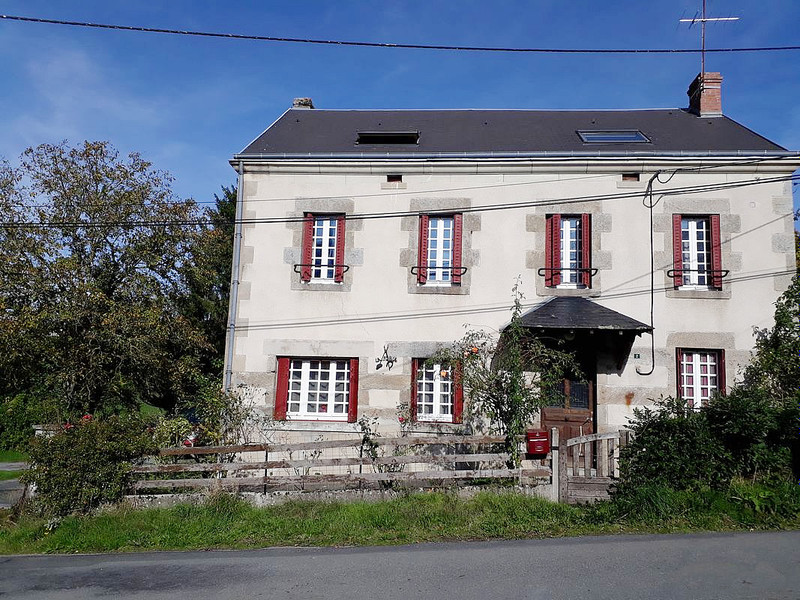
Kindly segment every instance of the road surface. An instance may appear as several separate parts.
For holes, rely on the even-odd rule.
[[[218,599],[322,599],[326,600],[376,598],[383,600],[428,598],[468,600],[517,599],[535,600],[590,598],[599,600],[644,599],[694,600],[707,599],[800,599],[800,531],[788,532],[646,536],[614,536],[498,542],[429,544],[415,546],[332,549],[289,548],[246,551],[179,552],[101,555],[0,556],[0,598],[48,600],[63,600],[99,598],[191,600]]]

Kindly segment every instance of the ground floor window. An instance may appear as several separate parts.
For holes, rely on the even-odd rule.
[[[358,360],[353,358],[307,358],[279,357],[278,362],[278,371],[275,410],[275,419],[355,421],[357,416],[357,390]]]
[[[459,375],[456,370],[448,365],[436,364],[427,364],[425,358],[413,359],[412,372],[412,382],[411,405],[412,417],[420,422],[447,422],[456,423],[461,422],[463,407],[463,393]]]
[[[677,349],[678,371],[678,392],[681,398],[685,400],[690,407],[699,408],[707,404],[709,399],[716,393],[724,393],[725,389],[724,378],[724,354],[723,350],[693,349]]]

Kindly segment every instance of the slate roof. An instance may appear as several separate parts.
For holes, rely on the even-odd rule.
[[[639,333],[652,330],[650,326],[611,309],[602,306],[593,301],[584,298],[574,297],[555,297],[528,311],[522,315],[522,325],[529,328],[562,329],[587,329],[629,331]]]
[[[684,109],[552,111],[534,110],[344,110],[290,109],[241,152],[236,158],[258,157],[285,158],[339,156],[365,157],[394,156],[523,155],[620,156],[734,154],[754,155],[786,152],[783,148],[727,117],[698,117]],[[578,130],[640,130],[651,141],[643,143],[584,143],[578,134]],[[419,132],[418,144],[358,144],[358,131]]]

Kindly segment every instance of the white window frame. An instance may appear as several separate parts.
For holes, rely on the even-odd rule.
[[[289,362],[288,387],[286,410],[286,420],[309,420],[348,421],[350,396],[350,359],[306,358],[290,358]],[[313,404],[317,410],[309,411],[309,401],[312,399],[316,400]],[[342,394],[343,399],[338,401],[337,394]],[[336,412],[336,406],[342,407],[341,412]],[[321,412],[319,408],[325,406],[325,411]],[[293,405],[299,405],[293,411]]]
[[[583,268],[583,232],[581,216],[562,215],[560,219],[559,243],[560,251],[560,283],[555,287],[566,289],[578,289],[586,287],[581,281],[581,268]]]
[[[313,229],[311,243],[311,282],[330,284],[335,283],[335,272],[337,239],[340,234],[338,224],[339,217],[335,216],[326,215],[322,216],[314,216]]]
[[[707,404],[709,399],[715,394],[719,392],[721,362],[720,357],[720,352],[715,350],[681,350],[681,357],[679,378],[681,398],[691,407],[697,409]]]
[[[418,422],[453,422],[455,410],[455,392],[453,372],[451,368],[439,364],[427,365],[424,359],[418,359],[416,386],[416,413],[415,417]],[[426,407],[430,407],[431,413],[424,412]]]
[[[452,286],[452,273],[455,232],[455,218],[451,215],[447,216],[431,215],[428,220],[427,254],[426,259],[427,276],[424,286]]]
[[[682,283],[678,289],[697,290],[710,290],[712,281],[711,272],[712,267],[711,232],[711,225],[709,217],[681,216],[681,231]],[[704,273],[699,271],[704,268]]]

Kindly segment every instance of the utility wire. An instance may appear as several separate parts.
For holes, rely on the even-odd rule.
[[[32,23],[147,33],[154,33],[201,37],[274,42],[379,48],[414,49],[450,51],[562,54],[698,54],[702,52],[711,53],[754,52],[779,51],[793,51],[800,50],[800,46],[779,46],[701,49],[582,49],[548,48],[498,47],[373,42],[318,39],[310,38],[297,38],[183,30],[95,23],[8,15],[0,15],[0,19]]]
[[[462,306],[453,308],[422,310],[410,312],[399,312],[381,313],[370,315],[356,315],[348,316],[334,315],[325,318],[284,321],[277,321],[261,323],[252,323],[236,326],[236,331],[246,331],[280,329],[288,329],[363,323],[408,320],[426,318],[436,318],[463,315],[473,315],[509,311],[511,307],[506,303],[500,303],[482,306]],[[796,269],[786,269],[759,273],[743,273],[736,277],[726,278],[726,283],[730,284],[784,276],[797,273]],[[640,289],[601,295],[597,300],[621,299],[650,294],[650,287]],[[523,303],[523,308],[528,309],[539,305],[546,300],[542,300],[535,302]],[[675,288],[670,285],[656,288],[660,293]]]
[[[207,219],[189,219],[169,221],[53,221],[49,222],[21,221],[10,221],[0,222],[1,229],[49,227],[58,228],[85,228],[114,226],[125,227],[172,227],[212,225],[214,221]],[[576,204],[592,201],[601,201],[642,197],[640,189],[629,192],[573,197],[558,200],[550,199],[465,207],[455,207],[434,211],[442,213],[452,212],[465,213],[491,212],[543,206]],[[660,191],[659,196],[673,196],[724,190],[779,182],[800,180],[800,174],[774,177],[752,179],[743,181],[687,186]],[[348,214],[343,217],[348,221],[370,220],[418,216],[426,211],[393,211],[389,212],[363,213]],[[307,221],[307,216],[250,218],[228,223],[259,224],[301,223]]]
[[[450,193],[462,191],[491,190],[554,183],[567,183],[578,181],[614,178],[619,174],[602,174],[530,181],[496,183],[481,185],[427,189],[397,190],[384,190],[372,193],[316,196],[304,196],[301,200],[320,200],[382,198],[394,196],[446,193]],[[680,167],[668,170],[673,176],[678,173],[698,172],[729,167],[743,167],[770,161],[782,161],[788,158],[760,157],[751,160],[726,162],[698,167]],[[267,202],[281,202],[294,201],[301,198],[292,197],[253,198],[247,200],[248,204]],[[181,206],[188,203],[201,204],[215,204],[217,201],[199,201],[191,199],[180,201],[162,202],[156,206],[162,207],[167,206]],[[105,203],[76,203],[71,206],[88,208],[97,207],[106,207]],[[46,208],[51,206],[47,203],[28,204],[25,208]],[[119,203],[117,206],[141,206],[140,202]],[[667,172],[663,170],[659,173]]]

